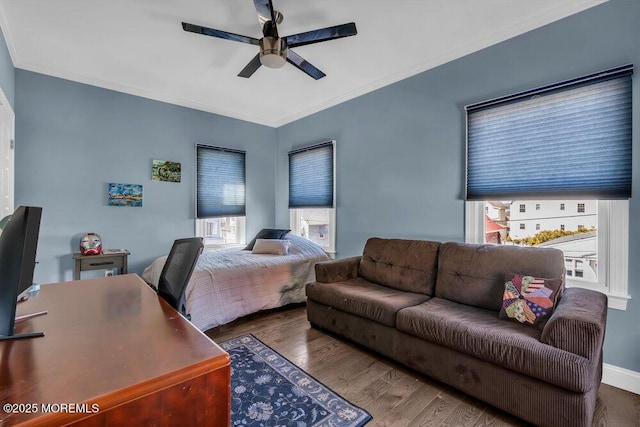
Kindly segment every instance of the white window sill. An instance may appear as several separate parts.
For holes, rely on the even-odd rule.
[[[331,259],[335,259],[336,255],[336,251],[328,248],[322,247],[322,248],[327,254]]]
[[[608,308],[619,310],[626,310],[627,306],[627,301],[631,299],[630,295],[612,293],[605,289],[599,286],[596,283],[582,282],[567,280],[566,285],[567,288],[575,287],[580,288],[589,289],[600,292],[604,294],[608,297]]]
[[[608,297],[608,307],[613,309],[622,310],[626,310],[627,306],[627,301],[632,298],[628,294],[627,296],[610,294],[611,293],[605,293]]]

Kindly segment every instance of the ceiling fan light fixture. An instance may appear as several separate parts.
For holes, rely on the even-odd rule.
[[[288,62],[317,81],[327,75],[288,47],[296,48],[302,46],[357,35],[357,30],[354,22],[319,29],[281,37],[278,32],[277,25],[283,22],[283,14],[273,9],[272,0],[253,0],[256,10],[263,37],[259,39],[193,24],[182,22],[183,30],[194,33],[259,46],[260,50],[240,72],[238,76],[244,78],[249,78],[263,65],[270,68],[281,68]]]
[[[260,63],[265,66],[271,68],[281,68],[286,63],[287,57],[287,46],[285,40],[281,38],[268,37],[264,37],[259,41],[260,49]]]

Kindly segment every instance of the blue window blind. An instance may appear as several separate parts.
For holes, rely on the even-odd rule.
[[[334,145],[333,140],[325,143],[320,144],[289,152],[289,208],[332,208],[334,204]]]
[[[600,199],[622,199],[631,197],[632,151],[632,79],[633,65],[622,67],[467,107],[467,177],[466,200],[559,199],[593,198]]]
[[[234,150],[197,144],[196,149],[196,161],[197,165],[196,176],[196,212],[197,218],[207,218],[245,215],[245,152]]]

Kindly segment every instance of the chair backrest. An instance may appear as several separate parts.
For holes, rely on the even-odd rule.
[[[158,284],[158,294],[173,307],[186,317],[189,317],[185,310],[185,290],[198,259],[204,247],[203,240],[199,237],[175,240],[161,273]]]

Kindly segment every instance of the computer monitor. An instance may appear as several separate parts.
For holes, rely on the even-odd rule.
[[[18,296],[32,286],[36,259],[36,255],[42,208],[21,206],[16,209],[0,234],[0,340],[9,339],[25,338],[44,335],[40,333],[14,334],[16,307]]]

